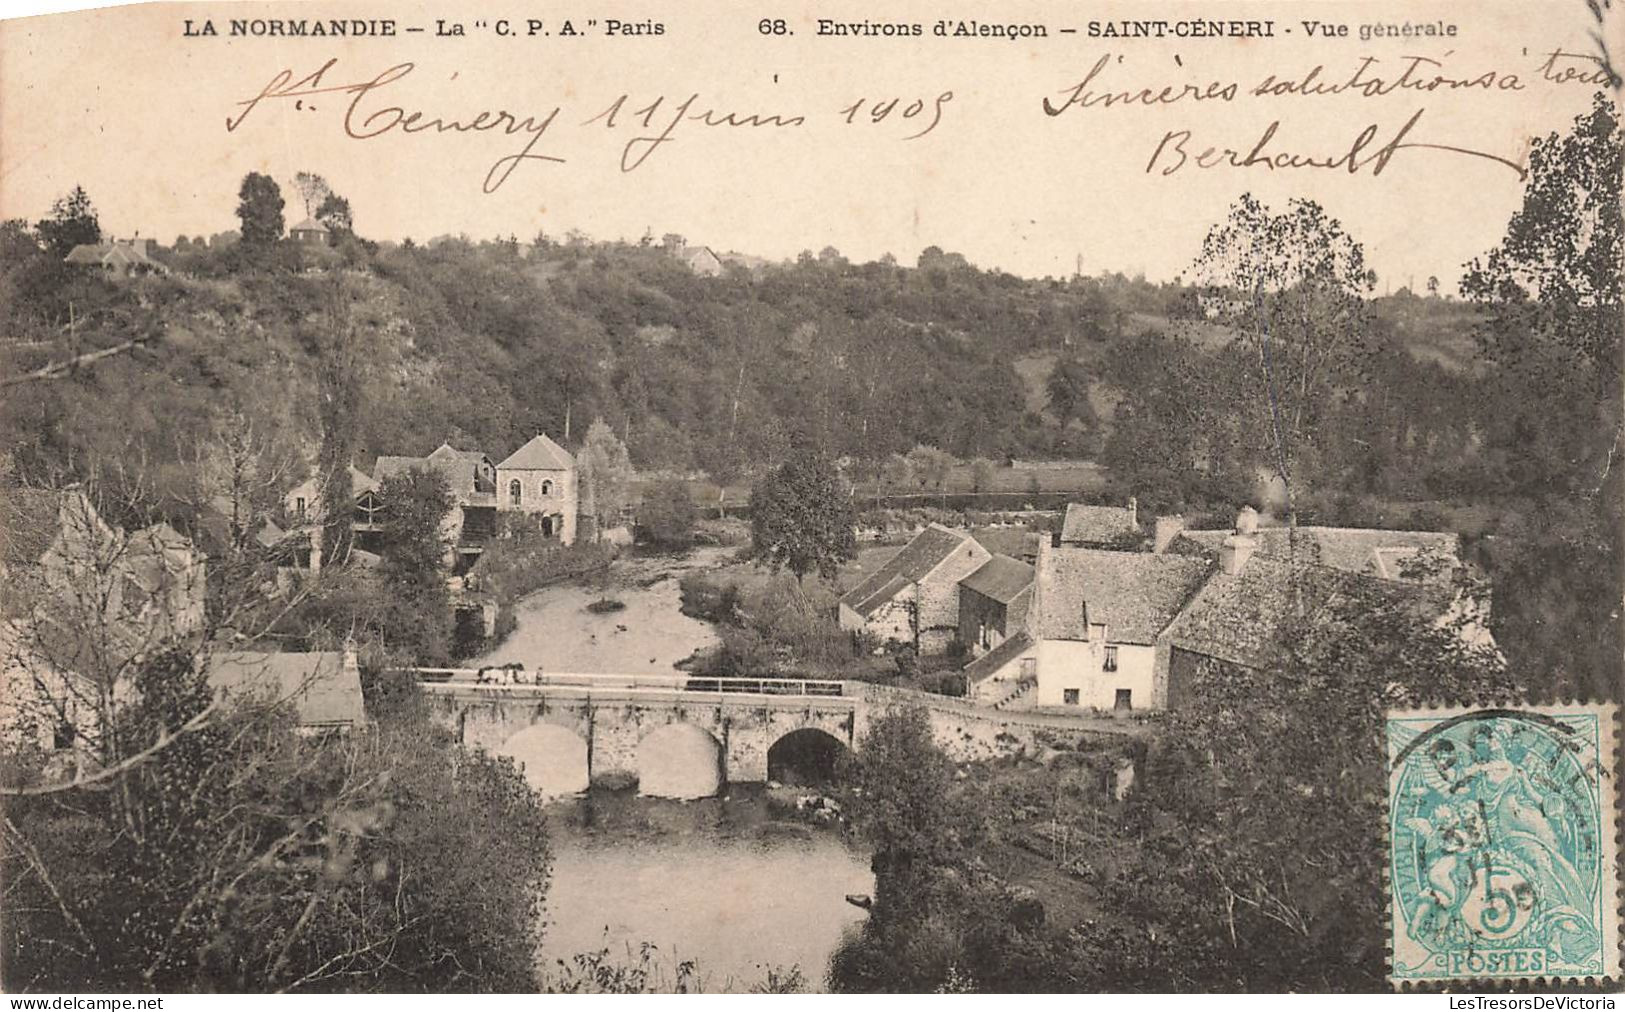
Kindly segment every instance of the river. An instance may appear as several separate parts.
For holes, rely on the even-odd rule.
[[[554,672],[628,674],[672,674],[675,664],[699,648],[715,644],[718,639],[712,625],[681,613],[678,577],[687,570],[715,564],[732,553],[727,549],[699,549],[684,560],[636,559],[613,563],[610,584],[604,591],[569,584],[543,589],[521,600],[515,608],[516,628],[495,650],[468,663],[473,667],[516,662]],[[622,602],[624,609],[602,613],[590,612],[586,606],[604,596]]]
[[[538,736],[532,754],[518,756],[532,785],[555,798],[548,807],[553,864],[541,958],[544,971],[556,969],[555,961],[607,948],[613,960],[635,964],[643,942],[656,946],[658,971],[668,984],[679,961],[694,960],[704,990],[749,990],[773,968],[799,967],[809,989],[823,989],[828,961],[843,933],[867,916],[843,897],[874,891],[867,854],[833,831],[773,821],[761,785],[731,786],[714,798],[718,785],[691,753],[716,747],[707,734],[674,733],[647,742],[640,771],[642,796],[596,790],[584,795],[585,773],[574,736]],[[615,563],[608,592],[574,586],[551,587],[528,597],[516,607],[517,628],[507,640],[473,666],[519,662],[548,670],[588,673],[671,673],[675,663],[718,640],[710,624],[682,615],[677,577],[684,571],[718,564],[733,554],[729,549],[701,549],[682,561],[639,559]],[[589,612],[586,605],[606,595],[622,602],[625,609],[603,614]],[[583,770],[560,780],[556,770]]]
[[[770,821],[760,788],[734,788],[725,797],[686,802],[597,793],[552,804],[549,828],[554,857],[541,958],[545,969],[556,969],[554,961],[605,948],[624,962],[636,963],[638,946],[647,941],[656,947],[659,974],[668,982],[678,961],[694,960],[700,987],[707,991],[742,991],[762,982],[770,968],[800,968],[809,990],[823,990],[829,961],[844,932],[860,924],[867,914],[845,901],[845,894],[872,894],[874,882],[866,854],[833,831]]]

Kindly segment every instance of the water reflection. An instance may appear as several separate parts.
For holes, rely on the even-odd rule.
[[[721,786],[722,755],[720,743],[706,730],[693,724],[674,722],[652,731],[638,744],[639,793],[656,798],[692,799],[712,797]]]
[[[537,723],[516,734],[498,747],[495,754],[512,757],[521,768],[528,784],[545,797],[552,798],[581,792],[588,788],[588,750],[586,742],[569,729],[546,723]]]
[[[834,832],[771,820],[759,789],[732,787],[726,797],[688,803],[601,793],[555,803],[549,826],[554,862],[541,957],[545,964],[606,946],[617,955],[646,941],[655,944],[668,968],[685,959],[696,960],[704,987],[711,990],[749,990],[772,966],[799,966],[813,988],[823,985],[828,959],[845,931],[866,915],[845,902],[844,895],[874,891],[867,855]]]

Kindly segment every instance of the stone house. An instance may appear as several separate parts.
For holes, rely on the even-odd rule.
[[[296,652],[224,651],[210,655],[205,662],[210,685],[224,697],[291,704],[297,716],[299,734],[360,730],[368,725],[355,649],[348,647],[344,651]]]
[[[977,657],[997,648],[1011,635],[1024,629],[1033,594],[1034,567],[1020,560],[995,553],[984,565],[960,581],[958,637],[970,656]]]
[[[498,512],[521,512],[539,517],[544,536],[558,539],[564,546],[574,543],[577,522],[578,496],[576,466],[573,456],[544,434],[538,434],[495,466],[496,490],[496,508]]]
[[[1174,518],[1158,518],[1156,540],[1166,552],[1217,557],[1226,541],[1237,534],[1252,538],[1252,551],[1262,557],[1328,567],[1385,580],[1448,584],[1462,567],[1459,535],[1452,532],[1415,531],[1317,526],[1265,526],[1258,512],[1246,505],[1238,512],[1234,529],[1187,530]]]
[[[331,233],[327,226],[315,218],[309,217],[289,228],[288,235],[293,242],[306,245],[327,245],[331,238]]]
[[[911,645],[921,653],[943,652],[958,635],[960,618],[960,581],[978,571],[993,555],[968,534],[932,523],[887,563],[841,597],[836,610],[841,628],[869,633],[883,640]]]
[[[82,489],[7,489],[0,497],[0,737],[10,744],[33,742],[48,752],[73,753],[95,732],[109,693],[120,689],[139,660],[171,645],[195,643],[204,629],[208,564],[189,540],[162,522],[129,534],[105,522]]]
[[[322,489],[318,474],[312,476],[286,492],[283,499],[284,527],[290,540],[295,567],[317,572],[323,566],[321,530],[324,525],[322,510]],[[354,507],[351,523],[360,548],[365,549],[369,539],[374,538],[381,529],[381,513],[383,505],[377,496],[378,482],[371,476],[351,465],[349,471]]]
[[[481,451],[456,449],[445,443],[425,457],[380,456],[374,464],[373,476],[380,484],[387,478],[415,468],[437,472],[443,476],[452,495],[453,506],[442,523],[442,539],[447,546],[446,562],[457,571],[466,571],[483,551],[484,544],[496,534],[496,469],[490,458]]]
[[[725,272],[724,260],[708,246],[700,245],[690,245],[673,237],[666,243],[666,251],[677,259],[697,275],[707,277],[719,277]]]
[[[111,238],[101,243],[76,245],[65,258],[66,263],[97,268],[111,277],[124,277],[148,273],[169,274],[170,268],[152,256],[153,240],[137,237],[123,241]]]
[[[1395,607],[1440,627],[1459,624],[1456,632],[1469,645],[1494,650],[1493,638],[1479,620],[1481,612],[1464,598],[1454,582],[1451,562],[1457,568],[1454,534],[1301,527],[1293,537],[1283,528],[1259,528],[1254,511],[1242,509],[1235,528],[1218,542],[1215,571],[1160,638],[1169,653],[1167,696],[1170,707],[1190,701],[1192,682],[1206,663],[1256,669],[1269,665],[1278,637],[1289,620],[1334,608],[1375,610]],[[1211,532],[1197,532],[1199,539],[1211,543]]]
[[[1168,649],[1159,646],[1158,637],[1205,580],[1213,565],[1204,559],[1144,553],[1041,545],[1028,623],[1016,643],[980,659],[965,670],[972,696],[1008,706],[1083,707],[1105,710],[1164,709]]]

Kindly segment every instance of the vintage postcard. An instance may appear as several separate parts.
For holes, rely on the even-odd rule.
[[[0,990],[56,996],[365,993],[1299,993],[1570,990],[1565,1008],[1610,1008],[1620,984],[1619,728],[1625,600],[1622,338],[1625,11],[1614,0],[1017,0],[1011,3],[437,3],[430,0],[135,3],[0,18]]]

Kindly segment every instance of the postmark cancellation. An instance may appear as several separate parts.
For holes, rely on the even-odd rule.
[[[1449,708],[1389,712],[1385,725],[1389,777],[1387,817],[1390,978],[1393,982],[1528,981],[1567,982],[1620,978],[1620,866],[1618,856],[1618,713],[1616,704],[1570,704],[1497,709]]]

